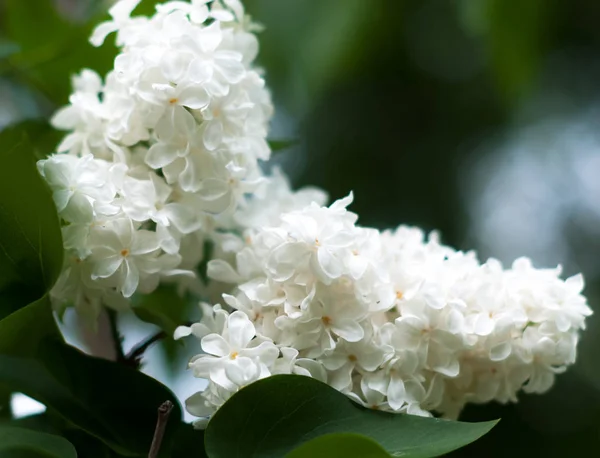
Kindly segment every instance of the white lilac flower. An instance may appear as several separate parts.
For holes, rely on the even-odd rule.
[[[88,223],[92,221],[94,216],[94,207],[109,204],[114,200],[117,192],[115,181],[114,164],[88,156],[81,158],[65,155],[54,155],[46,160],[38,161],[38,169],[49,185],[53,193],[53,198],[60,216],[70,223]]]
[[[202,0],[168,2],[157,5],[155,14],[149,17],[134,16],[139,0],[119,0],[108,10],[112,19],[97,26],[89,41],[99,47],[112,32],[120,51],[109,74],[101,75],[86,69],[73,78],[73,92],[68,105],[57,112],[51,121],[55,127],[68,132],[57,149],[60,154],[38,163],[40,171],[50,185],[59,214],[65,223],[63,230],[66,251],[88,266],[83,282],[89,291],[94,291],[94,316],[103,297],[116,294],[126,299],[136,292],[151,292],[161,281],[176,282],[180,291],[202,292],[205,286],[193,273],[202,259],[204,242],[222,237],[219,221],[232,221],[234,213],[265,181],[258,162],[269,158],[270,150],[266,141],[268,125],[273,109],[261,71],[253,65],[258,49],[254,25],[247,19],[240,1],[215,2]],[[59,309],[66,302],[82,305],[87,301],[74,300],[69,288],[56,286],[53,297]]]
[[[144,230],[136,229],[132,221],[126,218],[120,218],[108,223],[103,227],[95,229],[90,237],[90,244],[92,248],[91,259],[94,265],[92,272],[92,280],[103,279],[123,294],[125,298],[131,297],[136,290],[141,280],[155,274],[175,268],[179,263],[179,259],[177,255],[160,254],[160,242],[155,232]]]
[[[55,155],[39,163],[39,170],[49,184],[63,227],[65,266],[50,296],[59,312],[67,303],[94,319],[104,305],[121,310],[135,292],[151,293],[161,281],[177,283],[177,290],[205,296],[221,292],[225,307],[204,305],[201,323],[179,327],[174,337],[195,336],[204,350],[189,363],[196,377],[208,379],[208,388],[187,400],[188,411],[206,420],[242,386],[273,374],[301,374],[325,381],[361,404],[376,409],[420,415],[440,414],[454,419],[467,402],[515,402],[519,391],[542,393],[551,387],[555,377],[575,361],[578,336],[591,312],[582,293],[583,277],[560,278],[560,269],[537,269],[524,257],[507,269],[494,259],[481,264],[473,252],[463,253],[441,244],[437,236],[404,226],[384,232],[356,225],[357,215],[347,210],[352,194],[325,208],[326,195],[315,188],[293,192],[282,173],[264,176],[259,161],[269,159],[268,125],[273,109],[262,74],[253,64],[258,51],[257,26],[248,19],[239,0],[173,1],[158,5],[152,17],[131,17],[140,0],[118,0],[110,10],[111,20],[97,26],[90,41],[98,47],[113,32],[120,50],[112,70],[103,77],[87,69],[73,79],[74,91],[67,106],[56,113],[52,124],[67,132]],[[209,286],[193,274],[205,255],[204,242],[212,243],[213,253],[207,269]]]
[[[364,406],[382,410],[428,416],[435,412],[454,419],[467,402],[515,402],[519,390],[540,393],[550,388],[556,375],[574,362],[578,335],[591,311],[581,293],[583,282],[580,276],[561,281],[559,269],[536,270],[527,259],[517,260],[509,270],[493,259],[481,265],[473,253],[462,253],[439,243],[436,233],[427,238],[420,229],[404,227],[382,233],[356,225],[356,215],[345,210],[351,196],[326,207],[306,202],[302,196],[292,197],[286,187],[274,180],[265,187],[281,191],[281,208],[275,203],[261,205],[261,194],[256,195],[234,215],[242,224],[244,240],[234,236],[223,239],[223,246],[230,246],[231,256],[223,248],[222,257],[209,262],[208,276],[234,285],[233,293],[223,294],[224,304],[249,326],[245,341],[234,348],[270,344],[281,353],[263,373],[301,373],[320,378]],[[199,426],[242,384],[261,377],[259,369],[250,364],[229,377],[222,367],[234,347],[213,336],[221,344],[205,346],[206,355],[198,355],[191,364],[200,364],[194,375],[210,379],[206,392],[192,397],[203,406],[189,411],[204,414]],[[194,334],[204,342],[213,316],[210,312],[197,328],[181,328],[177,337]],[[218,367],[213,374],[207,367]],[[214,313],[226,313],[218,307]]]

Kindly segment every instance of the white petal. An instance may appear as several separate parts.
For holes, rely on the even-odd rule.
[[[354,364],[347,361],[346,360],[346,364],[337,370],[329,373],[328,380],[328,384],[339,391],[343,393],[347,393],[352,387],[352,372],[354,368]]]
[[[178,98],[181,105],[188,107],[192,109],[201,109],[207,106],[210,100],[210,96],[208,94],[203,88],[194,86],[190,86],[185,89],[179,94]]]
[[[133,262],[125,261],[125,280],[123,284],[121,289],[123,296],[127,298],[132,296],[136,290],[138,286],[139,282],[139,272],[137,266]]]
[[[192,361],[189,365],[193,372],[194,377],[201,378],[209,378],[211,371],[215,366],[217,364],[221,364],[220,359],[215,358],[211,356],[201,355],[201,356]]]
[[[87,222],[91,222],[93,218],[93,209],[89,199],[86,196],[79,193],[74,193],[71,197],[63,211],[61,212],[61,216],[66,220],[70,222],[77,222],[82,223]]]
[[[197,58],[192,61],[188,70],[188,74],[191,81],[195,83],[203,83],[210,80],[213,75],[213,70],[212,66],[207,63],[204,58]]]
[[[244,77],[246,73],[244,65],[240,62],[232,59],[219,59],[218,65],[217,69],[230,84],[236,84],[240,82]]]
[[[391,408],[395,410],[398,410],[403,407],[406,403],[406,393],[405,386],[403,380],[399,377],[396,376],[391,378],[387,392],[388,402]]]
[[[207,275],[212,279],[220,281],[226,283],[238,283],[241,279],[239,275],[235,271],[232,266],[224,261],[225,260],[216,259],[209,261],[207,268]]]
[[[367,371],[371,372],[377,369],[383,362],[385,358],[385,353],[379,349],[371,352],[365,353],[358,355],[358,363],[361,367]]]
[[[490,335],[493,332],[495,325],[494,321],[491,319],[487,313],[480,313],[477,317],[475,321],[474,327],[475,327],[474,331],[477,335],[484,336]]]
[[[177,150],[168,144],[159,142],[151,146],[146,155],[145,160],[146,164],[154,169],[158,169],[172,163],[178,157]]]
[[[108,35],[114,31],[118,30],[118,25],[112,21],[107,21],[109,22],[104,22],[98,25],[94,30],[90,38],[90,42],[92,45],[97,47],[102,45]]]
[[[229,343],[221,336],[217,334],[210,334],[202,338],[201,344],[203,351],[209,354],[221,357],[227,356],[231,351]]]
[[[186,156],[185,160],[185,164],[184,168],[179,177],[181,187],[184,191],[189,192],[197,192],[201,186],[201,182],[198,178],[198,174],[193,160]]]
[[[239,386],[243,386],[257,379],[260,373],[259,367],[249,358],[243,357],[239,357],[233,361],[227,361],[225,365],[225,374],[232,382]]]
[[[500,361],[504,360],[510,356],[512,349],[510,342],[503,342],[491,348],[490,353],[490,359],[493,361]]]
[[[131,253],[135,255],[140,255],[150,253],[158,249],[160,245],[160,241],[155,232],[144,230],[138,230],[135,234],[133,242],[131,248]]]
[[[173,335],[174,340],[178,340],[184,337],[186,337],[192,334],[192,328],[187,326],[178,326],[174,332],[174,337]]]
[[[231,344],[236,350],[240,350],[246,348],[247,346],[256,334],[254,326],[246,314],[240,311],[235,311],[228,317],[229,340]]]
[[[338,257],[331,252],[325,248],[320,247],[317,252],[318,261],[319,265],[326,276],[330,279],[335,279],[340,277],[342,273],[343,269],[342,263]]]
[[[244,349],[242,352],[243,355],[254,359],[257,358],[263,363],[270,367],[278,357],[280,352],[276,346],[271,342],[263,342],[258,346]]]
[[[231,391],[235,391],[240,387],[232,382],[227,375],[225,369],[224,365],[220,365],[222,366],[214,367],[210,374],[210,379],[214,382],[227,390]]]
[[[583,275],[580,273],[570,277],[565,280],[565,284],[568,286],[569,290],[575,293],[578,293],[582,291],[584,287],[584,280]]]
[[[92,274],[92,279],[101,278],[107,278],[111,276],[116,272],[123,262],[123,257],[116,255],[101,260],[95,263]]]
[[[225,181],[215,178],[208,178],[203,180],[202,181],[202,185],[198,191],[198,195],[204,200],[209,201],[213,201],[219,199],[231,191],[228,185]]]
[[[448,377],[455,377],[459,374],[460,370],[460,365],[457,359],[453,357],[447,357],[445,364],[441,364],[433,365],[432,369],[437,372]]]
[[[331,328],[336,334],[349,342],[357,342],[361,340],[364,336],[364,330],[362,326],[356,322],[352,320],[348,319],[335,319],[331,325]]]
[[[216,411],[215,407],[206,402],[203,392],[199,392],[189,397],[185,402],[186,410],[192,415],[199,417],[203,417],[212,415]]]
[[[222,34],[219,21],[215,21],[210,25],[202,29],[200,38],[200,44],[202,48],[205,52],[210,52],[214,51],[222,40]]]
[[[348,362],[348,356],[343,353],[335,350],[332,354],[324,357],[321,360],[324,366],[328,370],[336,370],[340,368]]]
[[[206,148],[210,151],[214,151],[221,144],[223,135],[223,126],[221,122],[217,121],[209,121],[204,123],[201,127],[203,131],[203,141]]]

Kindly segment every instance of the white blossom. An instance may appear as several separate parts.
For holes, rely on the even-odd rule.
[[[252,25],[238,1],[215,2],[202,0],[168,2],[157,5],[155,14],[149,17],[134,15],[140,0],[119,0],[109,9],[110,20],[99,25],[89,40],[98,47],[113,33],[119,50],[112,71],[102,76],[86,68],[73,78],[73,92],[66,107],[60,109],[52,119],[54,127],[68,132],[56,150],[61,153],[39,162],[39,170],[50,185],[59,214],[64,222],[63,235],[69,259],[74,257],[87,268],[81,271],[84,295],[67,286],[75,277],[70,263],[66,261],[62,281],[53,292],[53,302],[58,309],[69,303],[82,311],[88,303],[95,317],[107,297],[119,296],[126,301],[136,292],[151,293],[161,281],[176,282],[179,291],[201,292],[206,287],[194,273],[204,254],[204,243],[221,237],[220,229],[265,181],[258,161],[269,159],[270,153],[266,138],[273,108],[261,72],[253,64],[258,48]]]
[[[321,379],[361,404],[374,409],[428,416],[435,412],[454,419],[467,402],[515,402],[519,391],[542,393],[552,386],[555,376],[575,361],[577,337],[591,311],[581,293],[583,282],[579,275],[563,281],[559,277],[560,269],[535,269],[527,259],[519,259],[507,270],[493,258],[481,265],[473,252],[463,253],[441,244],[436,233],[427,238],[419,229],[402,226],[395,230],[382,232],[356,225],[356,215],[346,210],[352,196],[323,207],[314,202],[299,209],[292,204],[277,217],[276,204],[253,207],[253,201],[261,202],[258,194],[236,216],[247,225],[244,241],[229,240],[236,254],[209,261],[209,276],[234,285],[233,293],[222,296],[231,316],[245,316],[248,329],[244,345],[224,344],[221,338],[202,339],[204,354],[193,359],[192,367],[201,362],[194,375],[210,379],[206,393],[193,398],[202,400],[202,413],[205,418],[197,424],[202,427],[221,402],[248,381],[275,373],[300,373],[299,368],[310,369],[305,374]],[[251,364],[231,377],[221,368],[230,353],[250,343],[277,347],[281,353],[263,373]],[[215,397],[215,385],[228,391],[226,396]],[[186,328],[179,336],[193,334],[192,328]],[[294,202],[283,192],[281,202]],[[207,366],[218,367],[220,372],[210,373]]]
[[[90,40],[97,47],[113,32],[119,51],[112,70],[102,77],[88,69],[73,78],[74,90],[67,105],[53,116],[54,127],[68,132],[54,155],[37,164],[49,186],[61,221],[65,253],[64,269],[50,294],[59,313],[70,304],[94,322],[103,306],[126,310],[134,293],[150,294],[162,282],[175,283],[178,291],[206,297],[220,296],[224,306],[203,304],[201,322],[176,328],[175,338],[196,337],[203,351],[190,361],[193,376],[208,380],[207,388],[186,400],[187,411],[201,418],[200,427],[240,388],[274,374],[299,374],[322,380],[368,408],[427,416],[435,413],[455,419],[467,402],[516,402],[518,392],[543,393],[551,387],[556,376],[574,363],[579,335],[591,311],[582,292],[584,284],[581,274],[561,280],[561,269],[536,269],[528,258],[517,259],[509,269],[493,259],[480,263],[474,252],[459,252],[440,243],[438,235],[404,226],[384,231],[357,226],[357,215],[347,210],[352,194],[327,206],[324,192],[309,188],[294,192],[280,170],[265,176],[259,162],[269,159],[268,125],[273,109],[261,71],[252,64],[259,49],[253,25],[239,0],[172,1],[158,5],[152,17],[131,16],[140,0],[118,0],[109,11],[111,19],[97,26]],[[206,255],[205,242],[213,247],[207,267],[208,285],[194,273]]]

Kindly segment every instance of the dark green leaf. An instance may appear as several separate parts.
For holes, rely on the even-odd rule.
[[[34,148],[29,140],[25,130],[17,126],[0,132],[0,159],[4,165],[0,169],[0,318],[17,309],[43,296],[53,285],[61,271],[63,256],[62,240],[59,221],[50,191],[36,169],[34,154]]]
[[[3,131],[1,135],[8,135],[18,141],[24,140],[28,148],[31,147],[33,155],[36,160],[43,159],[47,157],[51,154],[55,153],[57,146],[64,135],[64,133],[55,129],[45,119],[33,119],[26,120],[8,127]]]
[[[173,440],[173,446],[171,452],[171,458],[206,458],[207,456],[204,449],[204,431],[195,429],[189,424],[180,423],[180,426],[175,433]]]
[[[339,433],[337,434],[329,434],[318,437],[302,445],[287,455],[286,458],[392,458],[383,448],[370,438],[358,434],[346,433]]]
[[[166,400],[170,400],[175,404],[165,439],[165,450],[168,450],[171,435],[180,422],[181,410],[173,394],[156,380],[128,367],[86,355],[62,342],[47,300],[43,299],[14,313],[0,322],[0,382],[41,402],[69,422],[84,430],[105,443],[118,453],[129,456],[144,455],[148,452],[153,435],[158,406]]]
[[[277,375],[253,383],[238,392],[220,408],[211,420],[205,434],[206,450],[210,458],[259,458],[282,457],[304,443],[322,435],[333,433],[354,433],[366,436],[376,441],[390,454],[410,458],[422,458],[438,456],[461,447],[477,439],[489,431],[497,422],[475,423],[465,423],[400,414],[385,413],[362,408],[328,385],[308,377],[292,375]]]
[[[47,296],[44,297],[12,314],[0,321],[0,355],[7,355],[27,357],[35,355],[39,348],[40,341],[49,337],[60,339],[60,335],[53,317],[51,307]],[[0,377],[0,384],[3,381]],[[28,336],[28,338],[23,338],[23,336]]]
[[[57,435],[61,435],[61,429],[64,429],[65,422],[62,418],[58,418],[47,411],[32,415],[31,415],[10,421],[10,425],[13,426],[34,431]]]
[[[63,436],[71,442],[75,447],[78,453],[78,456],[84,458],[118,458],[118,455],[114,452],[105,444],[81,430],[71,428],[63,432]]]
[[[103,76],[112,66],[117,49],[109,43],[97,49],[87,41],[93,29],[101,19],[96,16],[84,25],[70,21],[58,14],[54,0],[5,0],[4,13],[0,18],[0,24],[7,34],[7,38],[19,45],[20,51],[10,56],[8,66],[5,70],[22,83],[36,89],[43,94],[51,101],[58,104],[66,104],[71,90],[70,75],[80,72],[84,68],[90,68],[97,71]],[[103,20],[107,16],[105,8],[101,16]]]
[[[10,422],[11,426],[62,436],[72,444],[78,452],[78,456],[88,458],[115,458],[116,456],[114,452],[102,442],[92,436],[70,424],[61,417],[57,416],[52,410],[47,409],[46,412],[17,419]]]
[[[72,444],[62,437],[11,426],[6,426],[2,425],[0,428],[0,456],[5,457],[25,457],[68,458],[77,458],[77,454]]]

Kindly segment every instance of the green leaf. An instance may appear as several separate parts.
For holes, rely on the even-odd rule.
[[[131,368],[109,361],[91,357],[64,343],[55,324],[48,301],[44,298],[14,313],[0,322],[0,382],[41,402],[60,416],[103,442],[121,455],[134,456],[147,454],[152,440],[158,408],[165,400],[170,400],[175,404],[165,438],[165,450],[168,450],[172,433],[176,430],[181,418],[181,409],[172,393],[157,381]]]
[[[205,436],[205,447],[210,458],[259,458],[282,457],[304,443],[323,435],[334,433],[354,433],[363,435],[376,441],[390,454],[407,458],[424,458],[438,456],[466,445],[488,432],[497,422],[473,423],[458,422],[400,414],[385,413],[362,408],[344,395],[327,385],[309,377],[293,375],[277,375],[253,383],[238,392],[218,410],[209,423]]]
[[[43,159],[56,152],[56,148],[62,138],[64,137],[65,133],[54,129],[46,119],[31,119],[14,124],[6,128],[0,135],[9,135],[17,141],[23,141],[26,146],[32,149],[32,154],[36,160]]]
[[[204,439],[204,431],[194,429],[191,424],[181,423],[174,435],[170,458],[207,458],[203,445]]]
[[[77,458],[77,454],[73,445],[63,438],[58,436],[15,427],[2,425],[0,428],[0,456],[5,457],[20,457],[73,458]]]
[[[16,419],[11,420],[8,424],[15,427],[31,430],[38,432],[42,432],[50,434],[61,435],[61,429],[58,425],[62,427],[65,423],[62,418],[57,418],[51,414],[47,409],[46,411],[41,413],[30,415]]]
[[[101,19],[93,16],[89,22],[81,24],[67,19],[59,14],[53,0],[5,0],[4,11],[0,16],[0,26],[6,34],[7,38],[18,45],[20,50],[9,57],[5,71],[21,82],[41,92],[49,100],[58,104],[66,104],[71,90],[70,76],[79,72],[84,68],[90,68],[97,71],[103,76],[112,66],[116,53],[115,45],[107,44],[99,48],[94,47],[87,41],[93,29]],[[102,8],[102,19],[107,18],[107,8]]]
[[[64,437],[70,441],[75,447],[78,453],[78,456],[84,458],[118,458],[119,455],[115,454],[110,448],[100,441],[81,430],[72,428],[63,432]]]
[[[58,416],[52,411],[48,409],[43,413],[32,415],[11,421],[9,426],[13,426],[50,434],[59,435],[69,441],[77,450],[78,456],[88,458],[115,458],[116,456],[114,452],[102,442],[92,436],[70,424],[61,417]]]
[[[329,434],[318,437],[302,445],[287,455],[286,458],[392,458],[379,444],[369,438],[358,434],[346,433],[339,433],[337,434]]]
[[[162,285],[150,294],[136,296],[134,304],[132,308],[137,317],[143,321],[159,326],[171,339],[176,328],[184,323],[186,318],[186,311],[190,302],[185,297],[181,297],[177,292],[175,287],[170,285]]]
[[[4,165],[0,169],[0,318],[21,307],[42,297],[52,286],[60,273],[63,260],[63,246],[59,220],[50,191],[36,169],[34,153],[34,147],[29,140],[25,130],[17,126],[0,132],[0,160]]]
[[[53,317],[50,303],[46,295],[44,297],[33,303],[17,311],[0,321],[0,355],[8,355],[24,357],[29,357],[37,353],[40,345],[40,341],[49,337],[60,339],[61,337]],[[23,337],[28,335],[28,339]],[[0,384],[2,380],[0,376]]]

